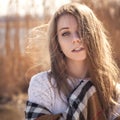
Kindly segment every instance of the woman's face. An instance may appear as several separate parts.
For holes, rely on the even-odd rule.
[[[87,56],[86,53],[86,48],[84,42],[81,38],[79,34],[79,31],[77,22],[76,18],[72,15],[68,14],[64,14],[66,15],[63,15],[58,19],[57,26],[58,41],[60,45],[61,49],[61,50],[64,54],[66,57],[67,61],[75,62],[75,61],[79,62],[78,61],[80,62],[85,60]]]

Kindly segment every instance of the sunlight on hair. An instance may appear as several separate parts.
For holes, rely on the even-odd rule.
[[[29,77],[30,76],[35,73],[39,71],[40,71],[44,70],[49,69],[50,63],[49,54],[48,45],[47,34],[47,30],[48,24],[44,24],[44,25],[39,26],[32,29],[26,37],[26,42],[25,53],[28,60],[28,63],[29,61],[31,65],[29,66],[31,66],[30,69],[29,68],[27,73]]]

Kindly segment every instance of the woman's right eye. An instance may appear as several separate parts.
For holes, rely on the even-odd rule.
[[[70,32],[66,32],[62,33],[63,38],[65,36],[69,36],[70,34]]]

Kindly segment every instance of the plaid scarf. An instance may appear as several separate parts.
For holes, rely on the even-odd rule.
[[[100,104],[95,87],[94,86],[91,81],[87,80],[82,80],[79,85],[73,90],[69,97],[68,102],[69,105],[67,110],[63,113],[62,113],[55,115],[51,113],[48,109],[42,106],[35,103],[33,103],[29,101],[27,101],[26,106],[25,116],[26,120],[107,120],[103,111]]]

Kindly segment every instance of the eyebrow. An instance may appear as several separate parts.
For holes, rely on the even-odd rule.
[[[69,29],[69,27],[63,27],[58,30],[60,31],[65,29]]]

